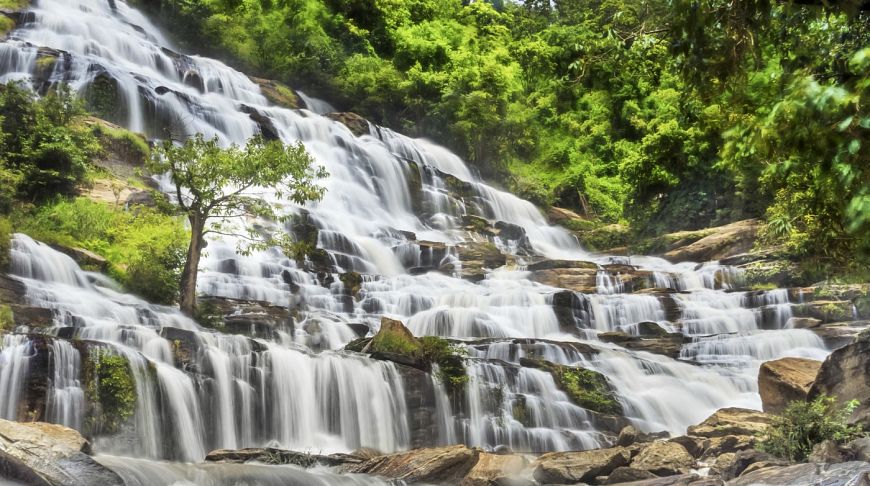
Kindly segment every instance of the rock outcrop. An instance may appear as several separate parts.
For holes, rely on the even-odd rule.
[[[666,252],[663,256],[671,262],[691,261],[702,262],[722,259],[743,253],[749,250],[754,246],[755,239],[761,224],[758,220],[745,220],[702,231],[710,234],[684,245],[679,239],[671,244],[674,248]]]
[[[789,357],[763,363],[759,371],[758,380],[758,386],[763,406],[765,413],[780,414],[792,400],[805,401],[821,366],[822,362],[810,359]]]
[[[573,484],[593,481],[596,477],[608,475],[617,468],[628,465],[631,457],[630,449],[622,447],[574,452],[557,452],[544,454],[537,459],[534,464],[534,478],[538,481],[545,484]]]
[[[810,390],[808,398],[812,399],[822,394],[837,397],[839,407],[852,400],[858,400],[859,404],[851,416],[851,421],[866,426],[870,425],[870,332],[863,332],[853,343],[836,350],[828,356],[821,366],[817,376]]]
[[[344,467],[344,472],[371,474],[394,480],[399,480],[411,483],[439,483],[458,484],[470,473],[477,463],[481,453],[479,449],[474,449],[461,445],[424,449],[381,456],[356,464]]]
[[[729,486],[744,486],[767,485],[773,486],[784,485],[814,485],[839,486],[869,484],[870,480],[870,463],[853,461],[837,464],[821,464],[807,463],[788,466],[770,466],[748,471],[733,481],[729,482]]]
[[[688,435],[709,438],[731,436],[753,436],[766,430],[772,422],[772,416],[765,413],[754,410],[738,408],[725,408],[717,411],[698,425],[688,427]]]
[[[123,482],[117,474],[100,464],[88,455],[89,443],[75,430],[59,425],[39,422],[23,423],[0,420],[0,477],[34,485],[88,486],[97,484],[111,486],[123,486]]]
[[[674,442],[663,441],[659,441],[651,444],[643,449],[631,462],[631,467],[635,469],[647,471],[659,476],[668,476],[688,473],[695,463],[694,459],[682,445]]]

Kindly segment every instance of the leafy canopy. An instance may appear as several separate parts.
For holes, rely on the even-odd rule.
[[[179,145],[167,140],[155,149],[147,164],[147,169],[153,173],[168,173],[176,188],[177,203],[183,212],[207,219],[224,219],[250,215],[275,217],[274,208],[263,196],[268,187],[275,199],[281,200],[286,199],[301,204],[307,201],[321,199],[324,189],[314,181],[327,175],[323,166],[313,168],[313,160],[301,143],[286,145],[278,141],[265,141],[261,136],[254,137],[243,147],[232,145],[226,148],[221,147],[217,139],[206,139],[200,134]]]

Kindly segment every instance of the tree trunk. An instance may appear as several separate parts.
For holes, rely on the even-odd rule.
[[[205,216],[193,213],[189,215],[189,219],[191,226],[191,237],[186,259],[181,278],[180,285],[180,308],[183,313],[189,316],[193,316],[196,305],[196,288],[199,263],[204,240],[203,236],[205,223]]]

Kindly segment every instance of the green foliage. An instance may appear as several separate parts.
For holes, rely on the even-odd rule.
[[[832,440],[838,443],[844,443],[863,434],[859,425],[849,425],[848,421],[851,414],[858,405],[858,401],[851,401],[841,408],[836,407],[836,397],[820,396],[810,402],[795,401],[790,403],[781,416],[777,416],[760,443],[759,449],[777,456],[795,461],[803,461],[808,457],[815,445],[827,440]]]
[[[12,226],[8,218],[0,217],[0,271],[5,271],[9,266],[11,259],[11,248]]]
[[[596,371],[579,368],[561,367],[556,373],[560,387],[569,395],[574,402],[583,407],[600,413],[622,415],[622,407],[605,377]]]
[[[406,334],[398,330],[388,329],[381,329],[372,340],[370,348],[372,352],[393,353],[408,356],[416,356],[421,348],[419,341],[409,334]]]
[[[4,304],[0,304],[0,331],[11,331],[15,329],[14,315],[12,310],[9,305]]]
[[[721,0],[609,0],[601,2],[468,2],[456,0],[291,0],[284,2],[162,0],[160,13],[188,40],[229,52],[237,63],[328,98],[339,106],[411,134],[430,137],[460,153],[486,177],[496,177],[519,194],[539,204],[564,206],[601,223],[629,223],[636,238],[709,227],[748,217],[766,217],[769,222],[768,242],[784,245],[794,258],[821,251],[822,258],[808,264],[822,269],[854,271],[867,263],[870,220],[867,101],[870,23],[853,1],[821,5],[755,0],[735,4]]]
[[[143,163],[150,155],[150,147],[147,141],[142,135],[120,128],[101,123],[94,125],[93,131],[94,135],[101,139],[103,146],[110,145],[120,149],[119,151],[123,153],[125,160]]]
[[[138,255],[128,264],[126,275],[126,287],[131,291],[153,302],[165,304],[172,304],[178,301],[178,293],[181,271],[184,263],[186,247],[180,239],[171,239],[166,246],[154,240],[141,242],[137,250]]]
[[[436,377],[450,390],[458,390],[465,386],[469,379],[464,366],[463,357],[468,353],[464,347],[452,344],[443,338],[432,336],[419,337],[420,348],[416,353],[421,359],[437,365],[437,372]]]
[[[38,100],[28,89],[13,83],[0,85],[0,181],[4,182],[4,189],[0,190],[0,210],[8,210],[10,197],[17,195],[33,200],[49,198],[56,194],[70,194],[85,177],[90,158],[100,151],[100,147],[96,138],[85,128],[77,123],[84,113],[81,104],[65,87],[61,87]]]
[[[177,296],[177,282],[181,259],[189,234],[178,217],[166,215],[154,209],[139,206],[131,210],[81,197],[73,199],[60,199],[35,207],[21,207],[11,216],[15,231],[25,233],[38,240],[73,247],[80,247],[94,252],[106,258],[111,265],[111,273],[130,290],[159,303],[173,303]]]
[[[116,434],[135,412],[137,397],[135,382],[128,360],[123,356],[112,354],[108,350],[98,349],[89,354],[86,371],[87,387],[87,400],[92,409],[86,418],[86,425],[89,431],[94,434]]]

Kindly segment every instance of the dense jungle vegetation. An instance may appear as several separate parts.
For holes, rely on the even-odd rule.
[[[460,153],[485,176],[538,203],[572,208],[591,219],[590,226],[617,222],[628,223],[636,236],[698,228],[748,217],[764,217],[769,223],[765,237],[797,257],[814,255],[820,264],[857,266],[870,247],[870,159],[868,152],[870,68],[870,24],[865,4],[842,2],[835,6],[764,1],[682,0],[526,0],[522,2],[439,0],[142,0],[187,48],[220,57],[245,70],[288,83],[390,127],[437,140]]]

